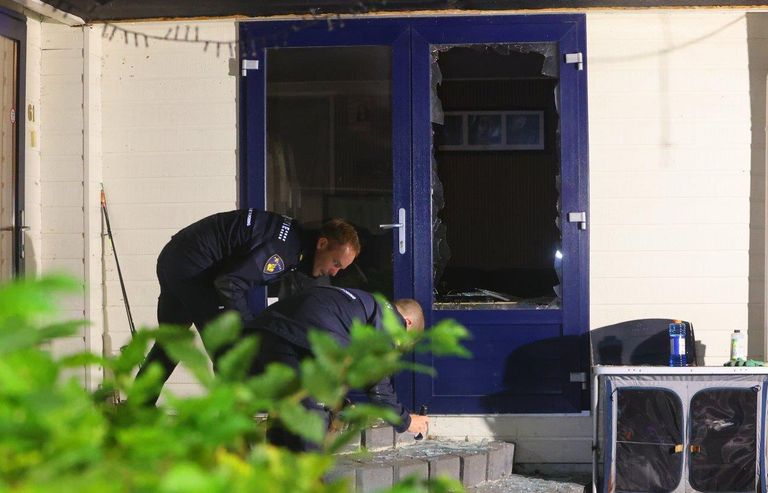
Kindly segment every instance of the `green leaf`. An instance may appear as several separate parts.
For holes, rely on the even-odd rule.
[[[375,293],[374,298],[382,309],[382,325],[385,331],[391,335],[396,335],[407,331],[401,322],[400,318],[395,315],[395,308],[386,297],[379,293]]]
[[[208,388],[213,382],[213,376],[208,365],[210,360],[203,350],[199,348],[195,345],[192,332],[188,330],[181,330],[177,327],[174,329],[167,330],[162,326],[156,340],[158,341],[172,359],[184,365],[195,377],[198,383]]]
[[[399,353],[392,351],[386,354],[363,355],[355,358],[352,364],[348,370],[347,380],[350,386],[355,389],[363,389],[395,373],[399,367]]]
[[[57,295],[75,292],[82,289],[83,285],[70,276],[64,275],[47,275],[41,278],[31,278],[19,279],[0,286],[0,330],[8,320],[14,320],[25,322],[40,318],[40,316],[54,313],[56,306]]]
[[[134,334],[128,344],[122,347],[120,352],[117,357],[113,359],[109,365],[116,375],[131,374],[133,370],[139,366],[144,360],[146,351],[150,341],[155,337],[158,332],[142,329]]]
[[[199,465],[189,462],[183,462],[173,466],[163,478],[160,483],[160,493],[211,493],[219,490],[215,476],[213,476]]]
[[[39,391],[47,391],[53,387],[56,382],[58,374],[58,367],[48,354],[38,350],[30,349],[9,354],[0,359],[0,395],[11,396],[22,396]]]
[[[326,431],[326,423],[319,411],[310,411],[306,409],[301,405],[287,400],[283,400],[277,404],[277,417],[284,426],[291,432],[301,437],[317,444],[321,444],[324,439]]]
[[[391,489],[380,492],[381,493],[428,493],[431,491],[426,483],[415,475],[411,475],[394,485]],[[455,493],[459,493],[464,490],[462,488]]]
[[[80,320],[74,320],[48,325],[43,327],[39,330],[41,338],[41,340],[45,341],[57,338],[71,336],[77,333],[79,329],[89,324],[87,322]]]
[[[20,324],[12,327],[4,327],[0,334],[0,355],[8,354],[13,352],[35,347],[41,342],[40,332]]]
[[[130,387],[126,391],[127,402],[133,405],[145,405],[150,399],[154,399],[160,392],[164,383],[164,376],[165,372],[159,362],[153,362],[139,375],[135,379]]]
[[[429,343],[429,348],[432,353],[437,356],[457,356],[467,358],[471,357],[471,353],[459,343],[462,340],[469,339],[470,335],[466,328],[455,321],[451,320],[443,320],[427,332],[427,336]]]
[[[298,382],[296,371],[292,368],[286,365],[279,363],[271,363],[267,367],[264,373],[249,380],[246,384],[255,395],[264,398],[271,399],[287,395],[296,389]]]
[[[426,374],[434,377],[437,375],[437,371],[433,367],[422,364],[411,362],[401,361],[399,364],[399,371],[411,371]]]
[[[343,382],[339,381],[338,374],[328,371],[316,361],[311,359],[305,359],[301,364],[300,369],[301,381],[302,387],[308,391],[310,395],[319,401],[324,403],[331,408],[337,408],[345,396],[346,390]]]
[[[237,341],[241,331],[241,322],[240,315],[234,311],[227,311],[206,325],[202,333],[202,339],[205,347],[209,354],[214,354],[222,348]]]
[[[59,361],[60,365],[65,368],[70,368],[84,366],[105,366],[107,363],[107,359],[105,358],[89,352],[82,352],[62,357]]]
[[[444,476],[439,476],[435,479],[430,479],[428,483],[428,491],[431,493],[462,493],[465,491],[460,481]]]
[[[337,341],[328,333],[324,331],[314,330],[309,330],[308,337],[313,355],[318,364],[327,371],[333,373],[338,373],[343,365],[344,352]]]
[[[251,365],[258,351],[258,338],[255,336],[248,336],[243,339],[218,359],[216,372],[222,379],[230,381],[240,381],[247,375],[251,368]]]

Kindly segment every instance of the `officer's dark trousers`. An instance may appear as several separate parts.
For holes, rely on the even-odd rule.
[[[281,363],[291,367],[298,371],[301,360],[311,356],[311,352],[307,349],[294,345],[270,332],[262,330],[255,330],[254,333],[260,338],[259,353],[252,368],[252,374],[262,374],[269,363]],[[277,423],[273,422],[268,425],[267,440],[274,445],[282,446],[293,451],[305,451],[318,450],[319,446],[291,433]],[[303,399],[302,404],[306,409],[316,413],[322,417],[325,423],[325,429],[327,429],[330,421],[329,411],[312,399]]]
[[[218,294],[214,288],[210,273],[179,259],[169,243],[160,254],[157,265],[157,274],[161,290],[158,300],[157,316],[159,324],[171,324],[179,326],[179,330],[187,330],[193,323],[201,334],[207,324],[221,313]],[[155,343],[149,352],[137,376],[142,375],[151,363],[156,362],[160,364],[163,370],[163,383],[169,378],[176,366],[176,362],[171,359],[159,344]],[[215,367],[219,353],[210,355]],[[155,403],[159,395],[159,391],[151,398],[151,403]]]

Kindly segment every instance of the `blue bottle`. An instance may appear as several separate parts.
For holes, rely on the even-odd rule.
[[[674,322],[669,324],[670,352],[669,367],[680,367],[687,366],[686,353],[686,348],[685,344],[686,340],[686,324],[676,319]]]

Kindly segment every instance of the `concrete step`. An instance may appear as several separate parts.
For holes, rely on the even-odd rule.
[[[467,493],[584,493],[588,491],[587,487],[583,484],[561,480],[553,480],[522,476],[514,474],[494,481],[487,481],[474,486],[467,489]]]
[[[439,476],[447,476],[460,481],[467,488],[489,481],[494,481],[511,475],[514,463],[514,444],[505,442],[459,442],[430,440],[407,442],[396,447],[382,448],[373,452],[367,451],[339,455],[336,468],[328,476],[329,480],[345,478],[355,493],[368,493],[391,487],[395,483],[409,476],[415,475],[420,478],[427,479]],[[380,430],[375,434],[385,434]]]

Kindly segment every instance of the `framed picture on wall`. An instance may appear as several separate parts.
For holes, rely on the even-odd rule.
[[[455,111],[445,112],[439,149],[449,151],[486,151],[509,150],[543,150],[545,146],[544,123],[544,111],[530,110],[518,111]]]

